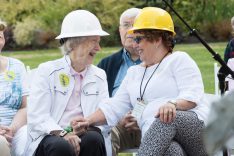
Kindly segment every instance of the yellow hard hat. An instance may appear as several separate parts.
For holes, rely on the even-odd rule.
[[[167,31],[172,32],[175,37],[176,34],[174,30],[174,25],[171,17],[169,13],[166,11],[160,8],[154,7],[146,7],[141,10],[141,11],[137,16],[135,19],[133,26],[129,31],[128,29],[128,33],[132,34],[135,30],[150,29],[164,30]]]

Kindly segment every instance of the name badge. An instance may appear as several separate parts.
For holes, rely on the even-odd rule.
[[[134,107],[132,113],[132,114],[135,118],[140,119],[145,108],[147,104],[142,100],[137,100],[137,102]]]
[[[61,86],[66,87],[69,85],[70,81],[69,77],[68,76],[68,75],[61,73],[59,76],[59,78]]]
[[[7,71],[6,73],[5,71],[4,79],[7,81],[13,81],[15,79],[16,75],[14,71]]]

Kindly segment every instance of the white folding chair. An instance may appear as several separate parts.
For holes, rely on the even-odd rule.
[[[234,81],[232,77],[230,76],[232,75],[228,75],[226,79],[226,80],[228,83],[228,89],[229,91],[234,90]],[[228,68],[229,66],[231,70],[234,71],[234,58],[230,58],[232,59],[229,59],[227,64],[228,66]]]
[[[35,73],[37,69],[38,68],[30,69],[30,66],[26,66],[27,76],[25,77],[24,84],[25,82],[27,86],[30,91],[31,84],[33,81],[34,75],[35,77]]]
[[[220,68],[217,63],[214,63],[214,75],[215,89],[215,95],[220,95],[219,84],[218,76],[217,75]]]

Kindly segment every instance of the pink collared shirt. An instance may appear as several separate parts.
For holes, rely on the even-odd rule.
[[[81,116],[83,117],[83,113],[81,105],[81,97],[80,99],[81,87],[82,81],[86,73],[87,69],[86,67],[85,70],[79,73],[75,71],[72,67],[70,67],[70,71],[72,76],[74,77],[75,81],[75,85],[70,98],[67,105],[65,110],[59,122],[59,125],[63,128],[65,128],[70,125],[70,122],[74,117]]]

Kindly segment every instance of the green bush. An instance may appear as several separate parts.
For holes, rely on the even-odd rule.
[[[205,23],[203,26],[203,31],[202,31],[207,40],[223,41],[229,39],[231,37],[231,33],[232,29],[231,27],[230,20],[226,19],[218,21],[217,20],[214,24],[213,22],[209,23]],[[207,33],[204,33],[205,32]]]
[[[230,36],[231,31],[230,26],[230,20],[231,18],[234,14],[234,0],[225,1],[221,0],[192,0],[194,1],[188,0],[178,0],[173,2],[173,7],[191,27],[196,29],[205,37],[210,40],[220,41],[221,40],[227,40]],[[171,11],[170,11],[173,16],[173,20],[174,20],[176,25],[182,28],[183,32],[188,32],[188,29],[175,14]],[[184,34],[182,35],[186,35],[188,34]]]
[[[14,30],[13,31],[15,40],[18,45],[26,46],[33,45],[35,42],[35,37],[34,39],[35,33],[36,31],[42,28],[42,27],[39,21],[36,20],[31,18],[27,18],[21,22],[17,22]]]
[[[8,23],[8,26],[14,29],[14,35],[17,45],[24,46],[29,46],[33,47],[37,46],[44,47],[50,47],[54,45],[54,37],[60,33],[61,24],[64,17],[70,11],[78,9],[86,9],[96,14],[100,21],[104,30],[111,34],[107,37],[103,37],[102,42],[102,46],[114,46],[120,44],[118,29],[119,23],[119,15],[126,9],[132,7],[159,6],[158,7],[166,8],[172,15],[176,26],[180,32],[177,32],[177,36],[181,36],[181,41],[183,41],[183,37],[188,35],[188,30],[184,25],[164,3],[154,0],[76,0],[1,0],[0,11],[0,18],[4,20]],[[174,8],[192,28],[196,29],[207,38],[214,40],[227,40],[230,35],[230,19],[234,14],[234,0],[230,0],[227,2],[223,2],[223,0],[173,0],[167,1],[172,2]],[[17,47],[13,45],[10,47]]]
[[[78,0],[80,1],[72,0],[56,0],[54,1],[49,1],[43,5],[43,9],[37,14],[35,15],[37,19],[39,19],[46,29],[46,31],[50,31],[56,34],[59,34],[62,22],[63,19],[66,14],[73,10],[82,9],[88,10],[96,15],[99,19],[104,30],[108,32],[111,35],[107,37],[103,37],[102,42],[101,42],[103,46],[113,46],[118,45],[120,41],[119,40],[118,32],[119,20],[120,14],[126,9],[130,7],[131,7],[130,2],[133,0],[117,0],[119,1],[113,0]]]

